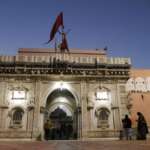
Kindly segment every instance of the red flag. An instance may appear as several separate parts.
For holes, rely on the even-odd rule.
[[[54,37],[60,26],[62,26],[62,28],[64,28],[63,21],[63,13],[61,12],[57,17],[55,22],[50,33],[50,38],[48,42],[46,43],[48,43],[53,40]]]
[[[69,53],[68,43],[67,42],[66,35],[64,34],[61,45],[61,51],[63,51],[67,50]]]

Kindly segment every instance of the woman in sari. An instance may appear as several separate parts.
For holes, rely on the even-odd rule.
[[[146,140],[146,134],[148,133],[148,129],[146,121],[142,113],[141,112],[137,112],[138,117],[137,124],[137,139],[140,140]]]

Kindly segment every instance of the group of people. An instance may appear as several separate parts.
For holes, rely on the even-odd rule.
[[[148,130],[147,123],[144,116],[141,112],[137,112],[138,119],[136,120],[137,122],[137,129],[136,136],[137,140],[146,140],[146,135],[148,134]],[[131,140],[133,135],[132,125],[132,121],[131,120],[128,116],[129,115],[125,115],[125,117],[126,118],[122,119],[123,129],[123,133],[121,130],[120,135],[120,139],[124,138],[122,137],[125,136],[127,140]]]
[[[45,136],[45,140],[64,140],[69,139],[71,138],[73,133],[73,129],[72,124],[58,123],[54,125],[50,120],[47,120],[44,125]]]
[[[59,127],[53,126],[52,122],[49,121],[51,120],[47,120],[44,125],[45,137],[46,140],[61,139],[68,139],[72,136],[73,130],[73,128],[71,124],[67,124],[67,125],[63,123],[62,124],[58,124],[60,125]],[[137,122],[137,129],[136,136],[137,140],[146,140],[146,136],[148,133],[148,128],[147,123],[144,116],[141,112],[137,112],[138,119],[136,120]],[[127,116],[126,114],[124,119],[122,119],[123,130],[120,131],[120,138],[121,140],[124,136],[126,139],[127,140],[131,140],[133,136],[132,122],[128,115]]]

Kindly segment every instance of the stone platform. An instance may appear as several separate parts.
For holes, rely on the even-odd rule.
[[[99,141],[98,140],[96,141],[54,141],[36,142],[31,142],[23,141],[25,142],[11,141],[0,141],[0,150],[150,150],[150,140],[144,141],[135,141],[137,140],[129,141],[101,141],[103,140]]]

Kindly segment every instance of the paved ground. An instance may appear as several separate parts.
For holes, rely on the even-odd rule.
[[[2,142],[1,140],[0,145],[0,150],[150,150],[150,140],[146,141],[57,141],[39,142]]]

